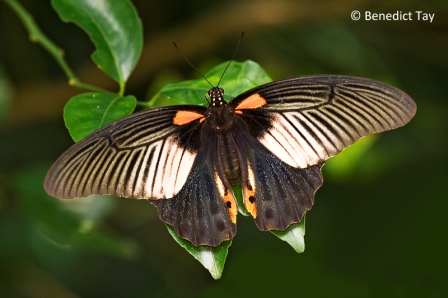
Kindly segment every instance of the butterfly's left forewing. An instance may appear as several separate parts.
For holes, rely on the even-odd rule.
[[[201,126],[200,119],[205,108],[193,106],[183,106],[157,109],[134,114],[110,124],[91,134],[74,145],[63,154],[51,167],[46,177],[44,185],[47,193],[55,197],[65,199],[88,196],[94,194],[106,194],[139,199],[162,199],[172,197],[178,193],[185,183],[195,160],[199,146],[199,141],[195,138]],[[177,115],[188,115],[187,120]]]

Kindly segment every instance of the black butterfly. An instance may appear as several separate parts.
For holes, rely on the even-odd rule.
[[[416,112],[416,104],[407,94],[392,86],[369,79],[334,75],[324,75],[286,79],[259,86],[234,98],[228,103],[223,100],[223,89],[214,86],[208,93],[209,107],[186,105],[158,108],[137,113],[110,124],[91,134],[71,147],[56,161],[47,174],[44,187],[50,195],[63,199],[89,196],[93,194],[110,194],[116,196],[148,200],[157,207],[160,219],[171,225],[179,236],[192,242],[195,246],[204,245],[215,246],[234,237],[236,230],[237,203],[232,190],[232,184],[241,183],[244,206],[253,217],[260,230],[284,230],[290,225],[301,221],[304,213],[312,207],[316,190],[324,183],[321,171],[324,161],[364,136],[400,127],[408,123]]]

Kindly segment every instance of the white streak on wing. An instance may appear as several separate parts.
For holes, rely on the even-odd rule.
[[[314,136],[310,134],[310,131],[299,124],[300,126],[300,130],[306,140],[306,152],[308,155],[308,159],[307,161],[308,165],[313,165],[317,163],[326,159],[327,155],[325,148],[322,146],[318,140],[316,140]],[[317,129],[313,129],[316,126],[312,123],[300,113],[297,113],[297,117],[300,118],[300,121],[306,124],[309,129],[312,129],[314,134],[318,135],[319,139],[325,138]]]
[[[156,163],[160,153],[162,144],[164,144],[162,140],[152,144],[147,150],[150,151],[154,151],[152,158],[152,159],[147,161],[147,166],[149,166],[148,175],[146,179],[144,188],[145,190],[145,197],[148,198],[154,198],[153,190],[152,188],[153,182],[157,174]]]
[[[296,142],[295,146],[291,146],[290,140],[288,138],[288,132],[292,129],[290,125],[283,117],[279,115],[275,115],[272,123],[273,125],[269,132],[264,134],[260,140],[261,143],[276,156],[284,162],[294,167],[298,167],[303,168],[307,167],[307,161],[302,152],[305,150],[302,147],[304,142],[300,141],[301,137],[295,131],[294,134],[295,134],[294,138]]]
[[[316,164],[321,160],[324,159],[325,151],[316,141],[310,134],[308,130],[307,130],[302,126],[297,118],[298,113],[288,113],[288,118],[291,123],[289,125],[289,129],[295,132],[300,131],[301,135],[297,140],[297,145],[298,143],[296,154],[302,156],[303,161],[306,166],[305,167]],[[302,121],[306,121],[301,114],[299,114]],[[308,127],[312,126],[309,122]]]
[[[126,190],[132,190],[134,186],[134,182],[136,178],[137,173],[136,172],[138,167],[134,165],[130,164],[133,159],[134,155],[142,155],[142,151],[140,149],[139,151],[135,150],[136,151],[131,151],[124,166],[125,169],[131,169],[131,173],[129,176],[126,187]]]
[[[256,191],[255,175],[254,174],[252,166],[248,160],[247,162],[248,179],[248,180],[253,190]]]
[[[309,145],[298,132],[301,127],[300,123],[294,118],[292,113],[285,113],[283,117],[278,116],[279,121],[276,124],[277,129],[281,130],[284,136],[285,140],[281,144],[288,152],[292,159],[294,160],[295,164],[290,164],[290,165],[303,168],[311,164],[308,161],[317,159],[315,153]]]
[[[221,180],[217,172],[215,172],[214,176],[214,180],[219,193],[220,197],[224,197],[225,193],[225,188],[222,181]]]
[[[165,193],[164,176],[166,168],[166,160],[167,160],[169,156],[170,146],[167,146],[168,140],[167,138],[162,144],[162,147],[160,153],[158,157],[158,163],[156,158],[154,158],[151,162],[157,164],[156,173],[155,177],[154,178],[154,182],[152,192],[152,196],[156,198],[166,198]]]
[[[269,151],[286,163],[292,166],[297,167],[298,165],[296,161],[285,149],[280,143],[282,139],[278,140],[281,136],[277,134],[277,129],[274,127],[269,130],[269,133],[265,133],[259,140]]]
[[[145,157],[144,155],[142,162],[141,160],[142,167],[141,165],[140,170],[136,179],[138,179],[133,195],[135,197],[145,197],[144,193],[145,189],[144,188],[145,178],[144,176],[146,167],[149,163],[149,157],[152,151],[152,147],[150,147],[146,149]]]
[[[169,138],[164,141],[157,142],[155,148],[150,150],[155,150],[152,160],[147,160],[149,168],[148,178],[144,181],[145,195],[146,198],[157,199],[171,198],[177,194],[184,185],[191,170],[196,154],[191,153],[180,147],[176,143],[173,138]]]
[[[174,192],[177,194],[186,182],[187,178],[190,173],[192,166],[196,156],[196,154],[191,153],[184,149],[180,155],[181,159],[177,170],[176,181],[174,187]]]
[[[169,154],[166,159],[165,165],[165,169],[163,172],[162,188],[161,192],[165,198],[170,198],[177,194],[185,183],[191,170],[194,160],[195,155],[178,146],[176,142],[171,138],[169,138],[164,145],[170,149],[166,151],[170,153]]]
[[[179,167],[181,166],[182,156],[184,150],[174,144],[173,147],[173,155],[171,159],[170,166],[169,176],[170,184],[170,188],[173,189],[173,196],[176,192],[177,194],[176,188],[178,175]]]
[[[294,167],[303,168],[316,164],[329,157],[325,149],[318,141],[327,139],[316,129],[313,129],[313,133],[317,134],[320,140],[317,140],[299,123],[302,122],[306,123],[308,127],[312,128],[315,126],[299,113],[294,112],[281,115],[274,115],[272,126],[267,133],[266,133],[258,140],[275,155],[284,162]]]
[[[119,194],[124,194],[125,192],[125,187],[124,182],[121,178],[122,170],[124,166],[125,162],[125,159],[120,156],[128,154],[124,151],[119,151],[114,159],[119,161],[116,167],[118,169],[112,173],[113,176],[109,184],[107,191],[108,194],[113,193],[115,192]]]
[[[162,197],[173,197],[175,178],[171,175],[173,167],[173,160],[176,152],[177,145],[175,148],[172,143],[171,138],[169,138],[164,145],[164,149],[165,156],[162,156],[163,159],[160,160],[159,167],[160,170],[159,173],[161,180],[161,188],[160,192],[162,195]]]
[[[311,144],[314,149],[318,154],[321,160],[321,161],[325,160],[331,156],[332,156],[338,152],[336,148],[328,141],[328,138],[334,136],[328,129],[323,126],[320,126],[320,129],[324,130],[327,135],[322,134],[320,130],[314,127],[319,126],[319,123],[312,123],[305,117],[302,114],[298,113],[300,120],[307,124],[308,127],[313,130],[313,132],[316,136],[317,140],[313,137],[306,131],[308,140]],[[321,145],[323,141],[324,145]]]
[[[274,126],[274,130],[272,132],[273,136],[284,149],[291,159],[294,160],[294,156],[296,155],[296,149],[293,144],[298,144],[297,137],[297,132],[293,129],[291,129],[290,125],[287,121],[284,116],[278,115],[277,120]],[[296,140],[294,143],[294,139]]]

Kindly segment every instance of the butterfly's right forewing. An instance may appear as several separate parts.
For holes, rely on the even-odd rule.
[[[265,100],[265,104],[259,109],[242,109],[242,117],[254,127],[258,122],[263,129],[258,129],[254,135],[263,145],[282,160],[292,166],[302,168],[322,163],[359,139],[367,135],[397,128],[406,124],[414,115],[416,111],[415,102],[404,92],[390,85],[369,79],[354,77],[329,75],[321,76],[302,77],[278,81],[261,86],[240,95],[232,102],[234,106],[239,107],[246,101],[257,96]]]

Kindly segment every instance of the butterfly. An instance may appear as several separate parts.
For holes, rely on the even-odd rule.
[[[210,88],[206,97],[210,106],[181,105],[158,108],[136,113],[107,125],[76,143],[58,158],[48,172],[44,184],[47,193],[57,198],[68,199],[96,194],[105,194],[138,199],[147,199],[157,208],[160,219],[173,227],[179,236],[197,246],[206,245],[214,247],[235,236],[238,207],[232,185],[241,184],[243,206],[252,216],[258,228],[263,231],[287,229],[290,225],[301,221],[305,213],[313,206],[315,193],[323,182],[321,169],[325,161],[364,136],[397,128],[409,122],[416,112],[416,104],[406,93],[388,84],[364,78],[332,75],[320,75],[285,79],[265,84],[240,94],[227,103],[224,99],[224,90],[218,86]]]

